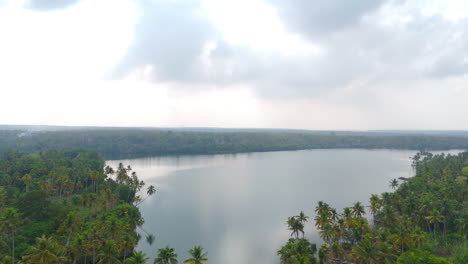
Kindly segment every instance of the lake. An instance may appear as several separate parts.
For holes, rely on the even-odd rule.
[[[209,263],[236,264],[242,263],[261,264],[279,263],[276,251],[290,238],[285,222],[289,216],[297,215],[301,210],[312,218],[306,226],[306,236],[312,241],[319,244],[320,240],[313,222],[314,210],[318,201],[322,200],[339,210],[360,200],[367,206],[370,195],[390,191],[389,182],[393,178],[413,176],[410,158],[416,151],[394,150],[330,149],[236,154],[143,158],[139,159],[107,161],[107,163],[115,168],[119,162],[132,166],[142,180],[156,187],[158,192],[139,206],[146,223],[141,227],[157,237],[151,248],[146,242],[145,233],[139,230],[143,237],[137,249],[143,251],[152,258],[156,256],[158,248],[168,245],[175,248],[181,262],[188,257],[187,250],[196,245],[202,245],[208,253]]]

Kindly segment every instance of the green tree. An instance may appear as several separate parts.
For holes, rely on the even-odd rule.
[[[431,215],[427,216],[426,219],[429,220],[429,223],[433,224],[433,238],[435,241],[436,237],[437,227],[440,222],[441,224],[444,220],[444,218],[437,209],[433,209],[431,212]]]
[[[306,239],[300,239],[298,240],[294,239],[290,239],[277,253],[280,257],[280,264],[288,264],[292,263],[296,264],[315,264],[316,260],[315,255],[317,251],[316,245],[311,243]]]
[[[306,215],[305,214],[303,211],[301,211],[298,216],[296,216],[298,220],[302,222],[304,224],[308,221],[309,217]]]
[[[462,170],[462,174],[465,176],[468,176],[468,167],[464,167]]]
[[[67,233],[67,239],[65,245],[64,253],[62,254],[65,254],[68,247],[70,243],[70,239],[71,239],[73,233],[79,231],[81,227],[82,222],[79,216],[77,216],[76,212],[70,212],[62,223],[57,231],[59,232],[63,232]]]
[[[150,234],[149,233],[146,237],[146,240],[147,242],[150,246],[154,243],[155,239],[154,235]]]
[[[411,250],[406,252],[401,255],[400,256],[397,260],[397,264],[450,264],[447,260],[443,258],[437,257],[426,251],[421,250],[417,249],[413,249]]]
[[[364,207],[360,202],[356,202],[351,209],[352,211],[353,216],[356,217],[361,217],[366,214],[365,213]]]
[[[66,258],[60,256],[60,252],[63,251],[63,247],[62,247],[53,239],[49,237],[45,237],[44,235],[39,238],[36,238],[36,243],[28,248],[25,255],[22,260],[26,263],[37,264],[51,264],[65,262]]]
[[[380,209],[382,205],[382,202],[378,195],[374,194],[372,194],[370,198],[370,206],[369,206],[373,220],[374,226],[375,224],[375,217]]]
[[[13,208],[7,208],[3,213],[1,217],[2,222],[10,238],[11,244],[11,249],[12,263],[15,263],[15,239],[18,232],[18,228],[22,225],[23,222],[20,214]]]
[[[164,247],[166,248],[162,248],[158,250],[158,254],[157,258],[154,259],[154,264],[176,264],[178,263],[177,258],[177,254],[175,253],[175,249],[168,246]]]
[[[151,186],[148,186],[147,191],[147,195],[151,196],[152,195],[156,192],[156,190],[154,186],[153,185],[149,185]]]
[[[207,254],[207,252],[203,252],[203,247],[199,246],[195,246],[195,247],[191,249],[188,251],[191,257],[190,258],[185,260],[184,263],[197,264],[201,264],[208,261]]]
[[[392,179],[390,182],[390,186],[392,189],[396,189],[398,187],[399,183],[397,179]]]
[[[299,235],[299,233],[302,233],[303,238],[304,236],[304,226],[303,222],[296,217],[289,217],[287,222],[288,228],[291,232],[291,236],[295,236],[296,239],[298,239]]]
[[[49,216],[49,214],[51,203],[48,199],[46,192],[41,190],[33,190],[24,194],[18,198],[16,202],[16,206],[19,212],[30,219],[34,221],[46,220]]]
[[[149,259],[150,258],[146,257],[146,254],[140,251],[136,252],[134,252],[132,256],[130,258],[126,259],[124,263],[127,264],[146,264]]]
[[[119,259],[120,253],[120,251],[116,242],[112,240],[109,240],[104,243],[100,249],[98,254],[97,255],[97,264],[113,264],[122,263]]]

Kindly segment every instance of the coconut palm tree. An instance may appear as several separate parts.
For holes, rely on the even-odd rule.
[[[74,263],[78,262],[81,258],[87,259],[86,258],[90,253],[89,248],[87,244],[86,238],[82,235],[78,235],[78,236],[74,238],[70,244],[69,249],[67,255],[72,259],[73,263]]]
[[[332,225],[330,224],[326,224],[319,230],[319,234],[322,239],[327,243],[330,244],[331,241],[334,236],[334,231],[335,231]]]
[[[66,258],[60,256],[60,252],[62,251],[62,247],[54,240],[51,238],[45,237],[43,234],[40,238],[36,238],[36,243],[28,248],[25,253],[27,253],[23,257],[23,261],[26,263],[42,264],[46,264],[51,263],[51,264],[58,263],[62,262],[66,260]]]
[[[150,258],[146,257],[146,254],[140,251],[133,253],[132,257],[126,259],[124,263],[127,264],[146,264],[149,259]]]
[[[328,224],[331,224],[332,222],[332,221],[328,213],[323,211],[322,211],[314,218],[315,222],[315,226],[319,228],[320,230],[324,225]]]
[[[162,248],[158,250],[158,254],[157,258],[155,258],[153,263],[156,264],[176,264],[178,263],[177,258],[177,254],[175,253],[175,249],[168,246],[164,247],[166,248]]]
[[[379,264],[379,259],[378,261],[379,253],[380,253],[377,247],[374,245],[369,237],[366,237],[360,241],[359,244],[352,248],[352,256],[359,262],[357,263],[374,264]]]
[[[327,213],[328,214],[330,210],[330,206],[326,203],[322,201],[319,201],[317,207],[316,206],[315,211],[318,215],[319,214],[323,212]]]
[[[294,236],[298,239],[299,235],[299,232],[301,232],[303,237],[304,237],[304,225],[298,218],[294,217],[289,217],[287,222],[288,228],[291,232],[291,236],[295,235]]]
[[[377,213],[380,209],[382,204],[381,201],[381,200],[378,195],[372,194],[370,198],[370,205],[369,207],[372,215],[374,226],[375,224],[375,217]]]
[[[147,242],[150,246],[154,243],[155,239],[154,235],[150,234],[149,233],[146,237],[146,240]]]
[[[429,220],[429,223],[433,224],[433,232],[434,240],[435,242],[437,229],[438,224],[443,222],[444,220],[444,218],[437,209],[433,209],[431,213],[431,215],[427,216],[426,219]]]
[[[329,251],[329,247],[328,244],[325,243],[321,245],[318,251],[319,264],[322,264],[327,263],[327,256]]]
[[[298,216],[296,216],[297,219],[304,224],[308,221],[309,217],[302,212],[304,211],[301,211]]]
[[[277,253],[280,257],[280,263],[283,264],[287,264],[292,262],[291,259],[296,253],[296,245],[294,240],[292,239],[290,239]]]
[[[107,175],[113,175],[115,172],[113,168],[109,166],[106,166],[104,170],[104,173]]]
[[[399,185],[399,183],[397,179],[393,179],[389,182],[389,186],[393,189],[396,189]]]
[[[3,216],[1,216],[0,222],[4,224],[6,231],[7,229],[8,234],[11,238],[11,248],[12,263],[15,263],[15,238],[18,231],[18,227],[23,223],[21,216],[17,211],[15,208],[8,208],[3,212]]]
[[[352,225],[353,217],[352,209],[349,207],[345,207],[343,210],[342,216],[344,219],[346,223],[346,224],[348,227]]]
[[[32,178],[30,174],[25,174],[21,179],[25,185],[26,187],[26,192],[29,192],[29,189],[32,184],[33,183]]]
[[[121,263],[121,262],[118,258],[120,255],[120,250],[119,250],[116,242],[112,240],[109,240],[104,243],[100,249],[98,254],[97,255],[97,264],[114,264]]]
[[[196,246],[192,249],[191,249],[188,251],[191,256],[191,258],[185,260],[184,263],[197,264],[201,264],[208,261],[207,254],[207,252],[203,252],[203,247],[199,246]]]
[[[152,185],[150,185],[147,189],[147,195],[151,196],[152,195],[156,192],[156,190],[154,186]]]
[[[80,218],[77,215],[75,211],[69,213],[64,221],[61,225],[58,230],[58,232],[66,232],[68,233],[64,251],[62,255],[63,256],[68,248],[73,231],[74,232],[75,232],[80,229],[82,223]]]
[[[360,202],[356,202],[351,209],[352,211],[353,216],[356,217],[361,217],[366,214],[365,213],[364,207]]]

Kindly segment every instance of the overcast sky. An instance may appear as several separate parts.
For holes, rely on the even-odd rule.
[[[234,127],[327,129],[468,129],[468,1],[456,0],[245,0],[0,0],[0,124],[87,125],[91,126]]]

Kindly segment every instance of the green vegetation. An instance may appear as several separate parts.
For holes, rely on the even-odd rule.
[[[312,133],[304,131],[290,132],[266,132],[262,131],[242,132],[202,132],[173,130],[127,129],[78,129],[63,131],[45,131],[32,133],[19,130],[0,130],[0,153],[13,149],[23,152],[31,153],[49,150],[72,150],[78,148],[102,153],[109,159],[116,159],[163,155],[200,154],[210,154],[308,149],[339,148],[394,149],[431,150],[468,149],[468,136],[461,134],[441,134],[429,135],[407,134],[359,133]]]
[[[0,160],[0,264],[31,263],[37,264],[56,263],[89,263],[110,264],[114,263],[135,264],[145,264],[149,259],[143,252],[134,252],[134,248],[140,238],[135,229],[144,223],[137,206],[150,196],[156,193],[155,186],[150,186],[143,192],[144,184],[130,166],[119,164],[118,168],[105,167],[103,155],[96,152],[75,151],[48,151],[31,154],[12,152],[4,153]],[[176,252],[172,247],[162,248],[153,263],[170,264],[178,264]],[[188,251],[191,257],[184,262],[197,264],[207,262],[207,254],[200,245]],[[150,245],[154,242],[155,237],[149,233],[146,239]],[[147,197],[141,198],[138,193],[142,193]]]
[[[303,238],[299,238],[299,234],[304,232],[304,220],[299,220],[301,215],[290,218],[287,222],[293,236],[283,248],[278,251],[281,263],[333,263],[336,259],[365,264],[396,263],[401,264],[443,264],[448,263],[457,264],[468,263],[467,230],[468,208],[467,203],[468,151],[455,155],[434,155],[430,153],[418,153],[413,159],[413,166],[417,172],[414,178],[390,181],[390,185],[396,192],[370,196],[370,222],[365,216],[364,206],[358,202],[339,213],[325,202],[319,202],[315,211],[315,224],[324,242],[318,252],[318,260],[314,256],[314,246],[301,248],[299,244],[309,243]]]
[[[135,229],[144,223],[137,206],[157,192],[153,185],[143,190],[145,184],[130,167],[119,164],[118,168],[105,167],[103,155],[97,152],[82,150],[47,150],[32,154],[6,151],[0,159],[0,263],[122,263],[127,264],[148,263],[149,259],[144,253],[133,251],[140,238]],[[395,191],[370,196],[368,211],[362,203],[357,202],[339,212],[323,201],[319,202],[315,211],[314,223],[324,243],[318,248],[304,237],[309,218],[303,211],[288,219],[287,224],[292,237],[278,252],[281,264],[320,263],[329,263],[337,259],[367,264],[388,263],[411,264],[460,264],[468,263],[467,231],[468,207],[466,202],[468,171],[468,151],[455,155],[439,155],[423,152],[414,156],[412,165],[416,172],[416,177],[390,180],[389,185]],[[156,264],[178,264],[175,248],[167,247],[158,250],[157,257],[152,261]],[[207,254],[201,246],[196,246],[188,251],[190,256],[184,263],[200,264],[208,261]],[[146,239],[151,246],[156,238],[149,233]],[[253,136],[250,141],[260,135],[247,133],[238,137]],[[200,136],[193,146],[203,142]],[[371,215],[366,219],[366,210]],[[123,137],[122,142],[129,138]]]
[[[145,185],[129,167],[119,166],[116,171],[109,167],[104,168],[104,157],[97,152],[73,151],[48,151],[35,154],[23,154],[16,152],[6,152],[0,160],[0,263],[40,263],[118,263],[131,255],[138,239],[135,229],[144,222],[136,205],[142,200],[136,193]],[[154,193],[154,187],[150,186],[147,193]],[[109,177],[114,173],[116,180]]]

